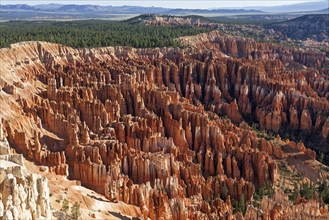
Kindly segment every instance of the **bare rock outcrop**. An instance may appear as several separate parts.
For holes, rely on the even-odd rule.
[[[145,217],[153,219],[199,219],[234,218],[232,200],[237,201],[243,197],[249,203],[256,188],[275,183],[279,172],[275,158],[282,158],[282,149],[260,136],[243,121],[258,122],[261,128],[279,132],[290,127],[294,130],[320,131],[323,138],[327,137],[327,121],[314,119],[328,115],[329,105],[324,85],[312,84],[315,74],[328,79],[318,66],[326,62],[322,53],[310,53],[240,38],[221,37],[216,31],[190,39],[195,47],[181,49],[177,48],[143,49],[116,47],[93,49],[76,49],[54,44],[34,42],[14,46],[17,50],[12,48],[0,49],[4,65],[1,70],[8,85],[14,83],[6,69],[29,56],[34,62],[16,64],[14,78],[30,78],[15,94],[1,93],[0,105],[14,108],[13,103],[20,107],[1,116],[5,118],[5,127],[9,143],[27,158],[40,164],[49,166],[51,171],[81,181],[82,185],[102,194],[112,201],[119,201],[138,206]],[[302,145],[291,142],[295,150],[304,152],[311,161],[315,159],[314,152]],[[308,66],[314,69],[285,68],[296,64]]]
[[[49,189],[47,183],[47,179],[37,174],[28,174],[23,163],[22,155],[14,154],[10,154],[10,147],[5,137],[2,137],[2,130],[0,125],[0,171],[1,175],[0,182],[1,189],[0,196],[0,219],[48,219],[51,217],[51,213],[49,199]]]

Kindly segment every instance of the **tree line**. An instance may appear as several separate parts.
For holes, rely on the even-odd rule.
[[[76,48],[87,47],[125,46],[129,46],[138,48],[165,47],[181,47],[182,45],[175,39],[178,37],[198,34],[208,31],[207,29],[183,26],[174,27],[166,26],[153,26],[142,24],[131,24],[127,22],[121,21],[89,20],[81,20],[79,21],[11,21],[0,23],[0,47],[8,47],[13,43],[24,41],[44,41],[62,44]]]

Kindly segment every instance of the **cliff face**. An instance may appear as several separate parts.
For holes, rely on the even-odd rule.
[[[242,39],[222,38],[216,32],[193,39],[184,39],[195,47],[183,50],[170,48],[156,49],[107,48],[93,49],[74,49],[54,44],[33,42],[17,44],[8,49],[1,49],[0,54],[4,64],[1,68],[1,105],[8,109],[0,114],[5,120],[4,126],[10,143],[15,146],[15,150],[36,163],[49,166],[51,171],[81,181],[82,185],[102,194],[112,201],[120,201],[140,207],[144,217],[170,219],[204,219],[228,216],[233,217],[232,200],[251,200],[255,188],[274,183],[280,174],[275,159],[282,158],[283,151],[273,143],[259,137],[243,120],[258,121],[261,127],[278,132],[286,128],[321,131],[322,139],[328,138],[326,115],[329,111],[328,75],[321,67],[326,61],[323,54],[282,48],[267,44],[259,44]],[[305,148],[296,150],[310,160],[315,160],[314,152]],[[219,116],[226,114],[231,120],[224,119]],[[316,127],[315,120],[319,120]]]

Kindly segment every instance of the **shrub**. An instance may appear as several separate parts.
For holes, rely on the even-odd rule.
[[[291,195],[289,195],[289,199],[295,203],[297,198],[300,193],[297,183],[294,183],[294,189]]]
[[[233,200],[234,212],[235,213],[240,212],[244,215],[246,211],[246,206],[245,202],[244,195],[242,195],[239,201],[235,200]]]
[[[70,216],[72,220],[76,220],[80,219],[81,216],[80,205],[78,202],[75,202],[71,209],[71,216]]]
[[[308,199],[306,200],[314,199],[315,191],[315,186],[311,183],[309,184],[305,183],[304,185],[303,183],[300,189],[300,195],[306,199]]]
[[[322,181],[317,184],[318,185],[317,190],[319,194],[320,198],[322,198],[322,199],[325,204],[329,204],[329,187],[327,182],[326,181]]]
[[[62,206],[61,211],[64,211],[62,212],[67,213],[69,210],[69,204],[67,199],[64,199],[62,203]]]
[[[317,157],[317,159],[320,163],[324,163],[324,160],[325,156],[323,152],[319,153],[321,154],[317,154],[318,159]]]
[[[224,201],[226,201],[227,197],[229,192],[227,187],[225,185],[222,189],[221,194],[221,199]]]
[[[264,196],[268,196],[266,197],[271,198],[274,196],[275,191],[272,185],[270,184],[266,184],[266,185],[259,187],[255,192],[253,196],[254,200],[261,201]]]

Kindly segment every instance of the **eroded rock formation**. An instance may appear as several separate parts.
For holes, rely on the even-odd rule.
[[[93,49],[74,49],[54,44],[36,42],[17,44],[8,49],[1,49],[0,54],[4,62],[1,72],[4,76],[0,86],[16,85],[14,89],[1,91],[1,105],[16,110],[0,114],[6,120],[5,127],[9,141],[19,153],[40,164],[49,166],[51,171],[81,181],[82,185],[102,194],[112,201],[120,201],[139,206],[144,216],[153,219],[212,219],[233,217],[232,200],[250,200],[256,188],[273,183],[278,175],[278,167],[274,158],[282,158],[282,150],[271,142],[260,138],[243,120],[259,122],[261,128],[278,132],[287,128],[309,131],[320,130],[323,139],[328,137],[328,74],[321,66],[328,62],[323,54],[257,43],[249,40],[222,37],[215,32],[183,40],[194,46],[184,50],[171,48],[153,49],[139,49],[116,47]],[[314,152],[291,141],[293,148],[306,154],[311,160],[315,160]],[[220,118],[226,114],[231,120]],[[13,68],[14,74],[7,71]]]
[[[28,174],[23,163],[23,155],[11,154],[9,145],[5,137],[3,137],[2,130],[2,123],[0,119],[0,190],[0,219],[29,219],[33,220],[40,219],[49,219],[51,215],[49,199],[49,191],[46,178],[36,174]]]

